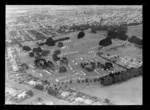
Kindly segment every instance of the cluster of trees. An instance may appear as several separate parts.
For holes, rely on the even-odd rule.
[[[126,25],[121,25],[119,26],[114,26],[107,30],[108,38],[112,39],[116,39],[116,38],[121,40],[125,40],[124,41],[128,39],[128,35],[126,34],[128,30]]]
[[[103,47],[111,45],[112,43],[111,39],[108,37],[104,39],[99,42],[100,47],[101,46],[105,46]]]
[[[40,90],[44,90],[44,86],[41,84],[37,84],[33,87],[36,89]]]
[[[32,96],[34,95],[32,90],[30,90],[26,92],[27,95]]]
[[[31,48],[30,47],[25,45],[25,46],[22,47],[23,50],[27,51],[31,51]]]
[[[26,69],[27,71],[29,68],[29,67],[26,63],[22,63],[19,65],[19,69],[18,72],[22,73],[26,73]]]
[[[143,43],[142,39],[139,38],[135,36],[132,36],[127,40],[131,43],[133,43],[137,45],[142,45],[142,41]]]
[[[120,82],[125,81],[131,78],[142,75],[143,73],[143,68],[142,70],[143,67],[142,66],[138,68],[133,68],[126,71],[118,72],[112,74],[112,73],[106,76],[100,78],[101,82],[101,84],[105,86],[114,84]]]

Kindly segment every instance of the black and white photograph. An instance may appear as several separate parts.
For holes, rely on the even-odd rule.
[[[5,105],[82,105],[86,106],[91,105],[105,106],[120,105],[143,105],[143,46],[143,13],[142,15],[143,5],[54,5],[50,4],[48,5],[5,5],[5,93]]]

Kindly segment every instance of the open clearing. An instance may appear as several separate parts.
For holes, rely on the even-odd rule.
[[[83,85],[81,90],[81,87],[73,88],[74,89],[87,94],[92,95],[103,98],[107,98],[112,102],[115,104],[120,105],[142,105],[142,77],[136,77],[138,78],[134,78],[128,81],[124,82],[123,83],[110,86],[106,87],[101,87],[103,86],[93,84],[88,86],[83,87]]]

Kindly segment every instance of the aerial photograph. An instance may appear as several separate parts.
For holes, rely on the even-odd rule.
[[[143,61],[142,47],[143,41],[143,34],[142,30],[143,26],[143,13],[142,15],[143,5],[6,5],[5,8],[5,80],[5,105],[84,105],[97,105],[101,106],[118,105],[143,105]]]

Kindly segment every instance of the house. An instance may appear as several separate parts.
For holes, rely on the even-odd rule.
[[[93,101],[89,99],[85,99],[84,102],[85,104],[89,104],[93,103]]]
[[[62,91],[61,96],[65,97],[69,95],[71,93],[67,92],[63,92]]]
[[[33,85],[35,86],[36,84],[36,82],[32,80],[28,82],[28,84]]]
[[[17,95],[17,98],[25,98],[26,95],[27,97],[26,91],[23,92]]]
[[[77,102],[83,102],[85,100],[83,98],[79,97],[78,97],[74,100]]]

